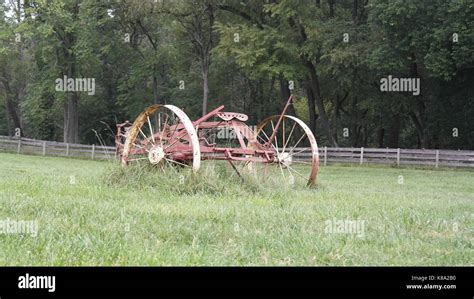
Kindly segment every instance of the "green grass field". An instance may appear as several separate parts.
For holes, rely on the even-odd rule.
[[[204,170],[202,177],[168,176],[155,172],[132,169],[125,170],[113,163],[73,159],[0,153],[0,219],[36,220],[39,225],[38,235],[20,234],[0,234],[0,264],[5,265],[324,265],[474,265],[474,172],[465,170],[395,168],[383,166],[329,166],[320,168],[317,189],[265,182],[262,186],[251,180],[241,182],[229,176],[219,168]],[[346,231],[328,231],[328,223],[336,224],[342,221],[357,221],[364,224],[357,234]]]

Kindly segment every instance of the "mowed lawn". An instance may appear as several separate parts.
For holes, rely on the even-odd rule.
[[[63,158],[34,156],[0,153],[0,220],[37,220],[39,225],[38,235],[18,234],[0,234],[0,265],[323,265],[474,265],[474,172],[466,170],[395,168],[387,166],[347,166],[339,165],[320,167],[317,189],[266,183],[260,186],[255,182],[241,182],[235,178],[205,170],[202,178],[192,179],[187,176],[158,174],[148,171],[123,170],[114,163]],[[363,230],[356,234],[349,231],[328,230],[328,222],[335,224],[341,221],[363,223]]]

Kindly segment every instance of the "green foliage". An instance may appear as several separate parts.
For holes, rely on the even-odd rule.
[[[315,133],[321,145],[329,145],[319,107],[313,113],[309,108],[308,88],[310,72],[306,62],[312,63],[320,87],[319,94],[333,134],[340,146],[372,146],[452,148],[472,149],[474,145],[472,125],[472,93],[474,33],[474,4],[468,1],[367,1],[323,1],[318,5],[316,1],[250,1],[244,5],[234,1],[153,2],[90,0],[77,1],[39,0],[22,9],[21,17],[6,10],[18,9],[13,2],[0,4],[0,130],[5,135],[13,127],[11,111],[6,109],[9,102],[19,116],[25,135],[30,137],[62,140],[66,104],[69,93],[55,91],[55,79],[64,76],[74,64],[74,77],[95,78],[96,94],[91,96],[80,92],[78,108],[80,142],[97,143],[96,131],[109,143],[113,145],[113,135],[109,128],[127,119],[132,120],[147,106],[157,102],[173,104],[184,108],[192,120],[200,115],[203,95],[202,60],[196,45],[213,39],[209,69],[209,110],[223,103],[227,109],[247,113],[253,125],[265,117],[279,112],[285,94],[279,83],[291,80],[295,82],[296,114],[309,124],[312,113],[316,121]],[[384,93],[380,91],[380,79],[389,75],[400,77],[419,77],[421,81],[421,96],[405,93]],[[210,8],[215,12],[214,27],[210,25],[207,13]],[[196,30],[212,34],[199,37],[193,35]],[[461,132],[459,138],[452,137],[453,127]],[[349,129],[349,137],[342,136],[343,128]],[[15,42],[16,33],[21,36],[21,42]],[[184,81],[184,90],[178,87]]]

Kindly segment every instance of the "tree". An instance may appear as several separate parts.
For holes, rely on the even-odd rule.
[[[4,95],[7,129],[9,135],[13,134],[15,130],[19,129],[20,135],[24,135],[19,106],[20,108],[21,99],[24,93],[28,67],[25,56],[27,56],[21,34],[18,29],[20,24],[25,20],[22,16],[22,8],[20,3],[12,2],[8,8],[4,5],[0,3],[0,81]],[[5,12],[8,9],[13,12],[12,17],[6,17]],[[13,124],[13,127],[9,124]]]
[[[197,58],[200,63],[202,80],[202,115],[207,115],[209,95],[209,70],[211,63],[211,53],[215,43],[214,24],[216,16],[216,7],[214,1],[207,1],[192,1],[188,3],[180,3],[173,9],[171,13],[181,25],[190,42],[192,43],[192,52]]]

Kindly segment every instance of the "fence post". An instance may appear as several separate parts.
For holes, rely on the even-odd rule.
[[[46,141],[43,141],[42,150],[42,155],[45,156],[46,154]]]
[[[400,148],[397,148],[397,166],[401,165],[400,164]]]
[[[327,164],[327,146],[325,146],[324,149],[324,166],[328,165]]]
[[[21,150],[21,140],[22,142],[21,138],[21,136],[18,140],[17,153],[20,154]]]
[[[91,159],[93,160],[95,155],[95,144],[92,145]]]
[[[67,143],[66,146],[66,156],[69,156],[69,143]]]
[[[361,147],[360,158],[360,165],[364,164],[363,163],[363,159],[364,147]]]
[[[435,164],[435,168],[438,168],[439,160],[439,150],[436,150],[436,157]]]

